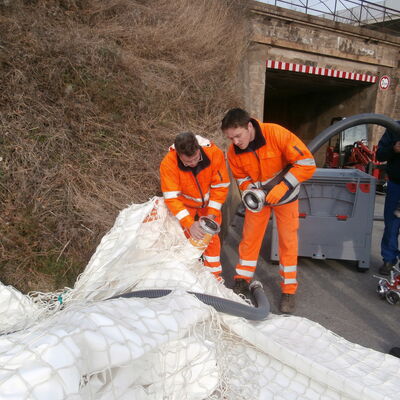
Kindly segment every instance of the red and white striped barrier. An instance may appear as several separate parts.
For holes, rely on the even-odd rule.
[[[267,60],[266,65],[267,69],[276,69],[309,74],[325,76],[329,77],[345,79],[361,81],[372,83],[375,83],[379,77],[371,75],[349,72],[332,69],[317,67],[301,64],[283,62],[281,61]]]

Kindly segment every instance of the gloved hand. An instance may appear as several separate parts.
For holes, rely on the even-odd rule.
[[[192,237],[197,240],[201,240],[204,236],[204,232],[200,225],[199,221],[195,221],[191,226],[189,229],[189,230],[191,237]]]
[[[266,202],[269,204],[275,204],[279,202],[289,189],[287,185],[282,181],[271,189],[266,196]]]

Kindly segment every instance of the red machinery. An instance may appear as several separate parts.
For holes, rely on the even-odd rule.
[[[388,303],[393,305],[398,303],[400,300],[400,270],[398,267],[394,267],[390,274],[389,278],[382,277],[375,275],[373,276],[379,279],[377,290],[378,295],[383,299],[385,299]]]
[[[385,184],[385,174],[384,167],[385,163],[379,162],[376,158],[377,145],[373,145],[372,150],[368,147],[368,134],[366,125],[362,125],[344,130],[337,135],[335,144],[333,146],[330,139],[326,152],[325,163],[325,168],[355,168],[374,176],[378,181],[378,187]],[[331,124],[344,118],[339,117],[333,119]]]

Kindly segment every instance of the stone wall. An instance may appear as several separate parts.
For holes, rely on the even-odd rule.
[[[336,22],[256,2],[251,2],[250,22],[252,31],[252,42],[243,66],[243,79],[246,107],[255,116],[263,120],[265,95],[266,63],[267,59],[291,63],[302,64],[343,71],[372,75],[378,77],[377,82],[348,93],[347,97],[336,101],[332,100],[332,104],[326,104],[325,111],[321,111],[318,115],[312,115],[315,109],[312,105],[329,99],[314,98],[308,97],[309,102],[306,106],[299,101],[297,107],[304,107],[304,113],[310,113],[309,119],[299,127],[299,134],[306,142],[329,125],[331,116],[335,114],[340,115],[351,115],[368,112],[384,114],[395,119],[400,119],[399,58],[400,38],[366,29]],[[370,144],[376,144],[382,133],[382,128],[373,125],[370,136]],[[379,89],[379,78],[388,74],[391,82],[389,88],[385,90]]]

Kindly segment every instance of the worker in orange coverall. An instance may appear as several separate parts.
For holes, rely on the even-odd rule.
[[[176,136],[174,143],[169,149],[169,151],[162,161],[160,167],[161,186],[166,205],[172,214],[176,216],[186,233],[196,240],[202,240],[204,233],[199,223],[198,218],[205,215],[221,225],[222,220],[221,209],[228,193],[230,182],[224,153],[215,144],[204,138],[191,132],[182,132]],[[221,246],[219,236],[215,234],[203,254],[204,264],[217,278],[221,275],[222,269],[220,261],[220,252]]]
[[[236,269],[234,292],[239,293],[248,293],[248,286],[255,273],[259,253],[271,212],[273,209],[277,222],[279,249],[279,272],[282,279],[281,284],[280,312],[285,313],[293,313],[295,306],[295,295],[298,285],[297,279],[298,229],[299,225],[298,198],[300,183],[310,178],[316,169],[314,158],[303,142],[294,134],[280,125],[269,123],[262,123],[255,119],[251,118],[245,110],[236,107],[227,112],[222,121],[221,128],[225,136],[232,142],[228,151],[228,162],[242,195],[246,189],[256,189],[269,184],[269,190],[262,191],[262,209],[256,213],[246,208],[242,239],[239,246],[239,259]]]

